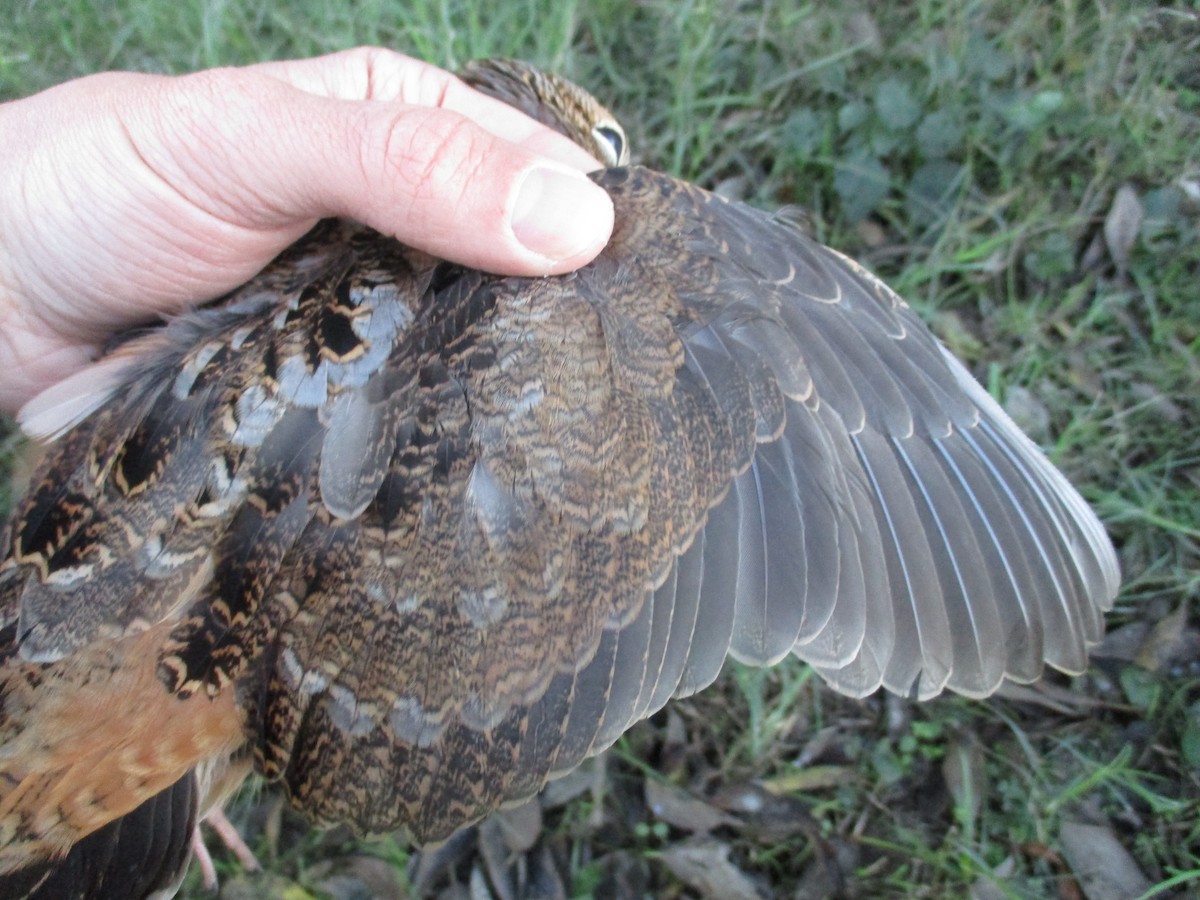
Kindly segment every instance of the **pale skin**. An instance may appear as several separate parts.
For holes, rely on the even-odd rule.
[[[324,57],[208,71],[180,77],[111,73],[90,76],[0,106],[0,288],[0,409],[12,413],[38,392],[87,366],[114,331],[172,314],[219,295],[248,279],[322,217],[348,216],[439,257],[503,274],[540,275],[572,271],[597,255],[611,235],[613,212],[608,196],[583,175],[600,164],[575,144],[507,106],[472,90],[445,71],[384,49],[360,48]]]

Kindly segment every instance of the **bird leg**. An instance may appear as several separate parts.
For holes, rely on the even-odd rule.
[[[236,828],[228,819],[220,808],[215,808],[208,813],[202,821],[211,827],[227,848],[239,861],[246,871],[261,871],[261,865],[252,851],[242,838]],[[205,890],[214,891],[217,887],[217,877],[214,863],[202,837],[199,823],[193,832],[192,845],[194,857],[201,870]]]

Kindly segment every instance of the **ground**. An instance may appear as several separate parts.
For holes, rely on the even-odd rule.
[[[741,896],[1101,897],[1183,895],[1200,890],[1200,70],[1200,16],[1194,4],[909,0],[891,5],[652,0],[483,4],[459,0],[328,4],[320,0],[128,0],[124,2],[13,0],[0,39],[0,99],[14,98],[76,75],[111,68],[174,72],[379,43],[450,66],[479,56],[510,55],[538,61],[587,85],[625,121],[638,160],[769,209],[792,205],[818,238],[862,260],[897,288],[1070,476],[1104,519],[1120,553],[1126,583],[1091,671],[981,703],[948,698],[919,706],[882,695],[855,702],[834,696],[799,663],[761,672],[730,666],[718,684],[635,729],[594,766],[438,851],[416,856],[396,839],[366,843],[305,829],[271,791],[246,791],[230,810],[269,871],[250,875],[218,852],[223,896],[356,897],[445,892],[445,896]],[[193,872],[183,896],[205,896]]]

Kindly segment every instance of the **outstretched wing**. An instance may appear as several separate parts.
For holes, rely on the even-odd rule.
[[[338,523],[336,556],[355,563],[329,567],[283,628],[259,716],[265,770],[286,780],[297,800],[319,818],[379,829],[406,823],[419,838],[438,838],[606,746],[634,721],[713,680],[727,653],[764,665],[796,651],[841,690],[860,696],[880,686],[928,697],[946,688],[981,696],[1009,678],[1034,679],[1046,663],[1077,670],[1118,585],[1116,563],[1103,529],[1075,492],[894,295],[855,265],[768,216],[644,169],[599,175],[615,200],[618,226],[608,249],[594,263],[565,280],[479,279],[443,269],[437,303],[461,309],[462,327],[421,344],[420,376],[388,363],[393,390],[372,392],[359,411],[370,433],[392,421],[391,460],[368,468],[371,499],[357,520]]]
[[[1050,665],[1078,670],[1118,586],[1117,565],[1103,530],[1083,501],[892,292],[855,265],[769,216],[644,169],[598,174],[615,201],[617,229],[602,256],[574,275],[551,279],[497,278],[432,261],[349,224],[328,224],[220,307],[170,327],[119,398],[65,439],[17,516],[2,603],[27,659],[50,661],[162,621],[177,622],[158,659],[162,690],[182,697],[235,691],[259,767],[315,818],[377,831],[406,824],[419,839],[436,839],[504,802],[530,794],[675,696],[708,685],[728,654],[762,665],[796,652],[838,689],[859,696],[880,686],[925,697],[947,688],[977,696]]]

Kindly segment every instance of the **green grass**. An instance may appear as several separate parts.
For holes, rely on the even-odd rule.
[[[0,98],[17,97],[71,77],[110,68],[173,72],[378,43],[451,66],[481,55],[513,55],[537,60],[586,84],[626,122],[638,160],[771,208],[797,204],[819,238],[863,260],[902,292],[1002,401],[1034,397],[1034,434],[1097,507],[1119,547],[1126,583],[1110,626],[1179,637],[1183,653],[1150,653],[1144,667],[1104,660],[1072,686],[1096,705],[1063,712],[1006,699],[976,704],[953,698],[919,706],[880,696],[856,703],[833,696],[799,664],[734,676],[629,734],[606,759],[607,787],[546,811],[539,844],[553,859],[571,896],[633,891],[664,897],[690,894],[664,860],[687,832],[655,821],[641,797],[646,777],[687,787],[740,818],[716,831],[737,868],[782,897],[836,859],[848,889],[862,896],[958,897],[983,878],[1011,897],[1059,896],[1070,876],[1057,836],[1068,818],[1109,824],[1149,880],[1165,890],[1197,891],[1200,879],[1200,407],[1200,18],[1190,4],[912,0],[867,14],[872,5],[669,0],[472,4],[464,0],[348,3],[191,0],[12,0],[0,38]],[[393,841],[361,850],[342,835],[308,836],[267,801],[250,797],[236,811],[273,871],[254,890],[296,897],[319,895],[331,868],[367,853],[401,873],[410,855]],[[1134,188],[1146,214],[1123,273],[1104,250],[1103,223],[1119,187]],[[739,812],[729,798],[756,785],[775,789],[758,813]],[[799,759],[833,776],[813,786],[796,783]],[[477,859],[469,850],[450,870],[463,878]],[[231,889],[242,883],[233,864],[221,863]]]

